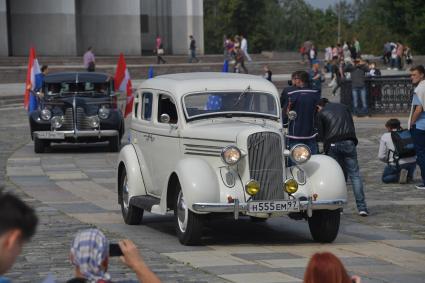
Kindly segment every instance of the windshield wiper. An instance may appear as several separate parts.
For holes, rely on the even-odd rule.
[[[243,92],[241,92],[234,104],[233,107],[239,104],[240,101],[243,96],[250,90],[251,90],[250,88],[250,84]]]

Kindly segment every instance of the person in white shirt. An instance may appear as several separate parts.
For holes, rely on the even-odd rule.
[[[241,48],[245,55],[245,56],[249,62],[253,60],[252,59],[248,53],[248,43],[246,38],[242,35],[240,36],[241,38]]]
[[[379,160],[387,163],[382,176],[382,181],[385,183],[406,183],[413,180],[414,173],[416,168],[416,156],[397,159],[394,158],[395,147],[391,136],[391,132],[401,130],[400,121],[397,119],[390,119],[386,122],[385,126],[389,132],[383,134],[380,140],[380,143],[378,155]]]

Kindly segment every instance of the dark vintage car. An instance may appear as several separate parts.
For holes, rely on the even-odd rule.
[[[125,129],[123,116],[121,110],[117,106],[117,98],[114,92],[113,80],[109,75],[100,73],[73,72],[49,74],[45,76],[42,90],[38,93],[39,101],[38,109],[30,113],[29,119],[32,139],[34,140],[34,151],[41,154],[52,142],[59,143],[63,142],[80,143],[87,143],[108,141],[110,151],[117,152],[120,148],[120,141]]]

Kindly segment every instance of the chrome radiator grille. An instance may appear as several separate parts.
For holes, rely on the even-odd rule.
[[[90,130],[91,128],[88,123],[88,120],[83,108],[81,107],[77,107],[76,120],[77,129],[80,130]],[[73,110],[72,108],[68,108],[65,110],[63,126],[59,129],[62,130],[73,130],[74,128]]]
[[[256,200],[261,200],[284,199],[283,184],[282,148],[280,135],[270,132],[261,132],[253,134],[248,137],[248,147],[249,167],[250,177],[260,183],[260,192],[252,198]]]
[[[73,113],[72,108],[67,108],[65,111],[64,117],[64,121],[62,127],[61,126],[60,130],[73,130]]]

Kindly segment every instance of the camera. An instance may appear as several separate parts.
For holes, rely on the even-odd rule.
[[[121,256],[123,255],[122,251],[120,247],[117,243],[110,243],[109,246],[109,256],[112,257]]]
[[[293,85],[292,80],[288,80],[287,82],[288,86],[292,86]]]

